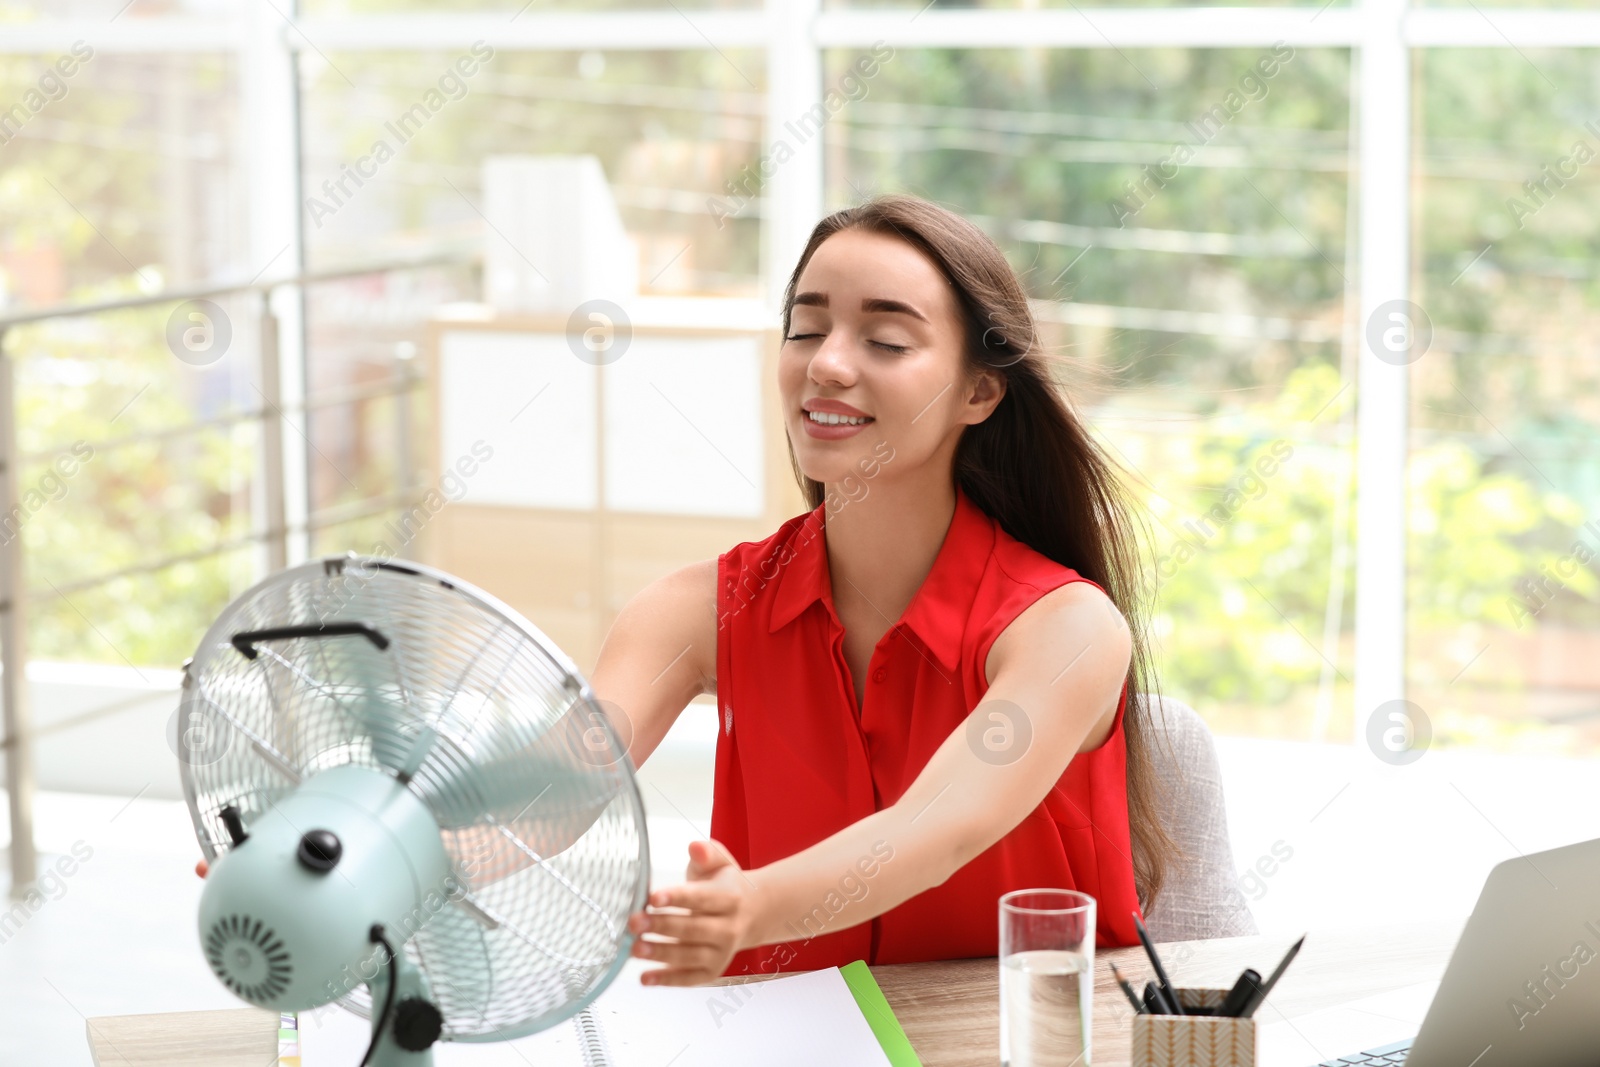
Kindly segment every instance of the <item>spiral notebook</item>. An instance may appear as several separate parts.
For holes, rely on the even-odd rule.
[[[742,985],[671,988],[641,986],[638,975],[650,967],[630,957],[616,979],[593,1004],[592,1016],[597,1024],[586,1059],[583,1033],[572,1019],[546,1031],[511,1042],[466,1043],[443,1042],[433,1048],[437,1067],[590,1067],[743,1067],[756,1062],[768,1067],[813,1067],[824,1062],[832,1067],[920,1067],[920,1062],[864,961]],[[368,1022],[334,1005],[298,1015],[300,1067],[357,1067],[369,1039]]]

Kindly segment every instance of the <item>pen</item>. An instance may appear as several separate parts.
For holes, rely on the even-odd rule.
[[[1110,969],[1116,981],[1132,1005],[1136,1014],[1144,1014],[1144,1008],[1131,986],[1122,976],[1116,967],[1115,963],[1110,963]]]
[[[1170,1007],[1170,1014],[1184,1014],[1176,994],[1145,928],[1137,913],[1132,912],[1138,936],[1149,958],[1156,976],[1158,991]]]
[[[1247,968],[1242,973],[1217,1011],[1217,1015],[1227,1017],[1238,1017],[1253,996],[1255,991],[1261,984],[1261,975],[1253,969]]]
[[[1287,952],[1277,968],[1258,989],[1240,1013],[1240,1018],[1248,1018],[1254,1014],[1301,948],[1305,939],[1304,934]]]

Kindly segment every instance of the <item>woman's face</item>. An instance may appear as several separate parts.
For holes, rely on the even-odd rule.
[[[787,431],[800,469],[809,478],[830,485],[872,476],[889,456],[899,478],[937,458],[947,467],[963,426],[984,420],[1000,399],[1004,384],[996,373],[986,371],[970,382],[963,371],[963,327],[955,293],[933,262],[912,245],[892,236],[861,230],[843,230],[826,239],[814,252],[800,277],[779,362],[779,384]]]

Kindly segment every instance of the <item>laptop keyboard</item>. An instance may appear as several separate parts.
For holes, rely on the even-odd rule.
[[[1409,1038],[1402,1041],[1339,1058],[1325,1061],[1315,1067],[1398,1067],[1403,1064],[1414,1040]]]

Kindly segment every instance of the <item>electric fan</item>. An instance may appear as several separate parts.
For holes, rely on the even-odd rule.
[[[309,562],[267,578],[235,599],[209,629],[185,670],[179,721],[181,777],[197,835],[210,867],[199,908],[199,933],[205,956],[222,983],[249,1003],[280,1011],[304,1011],[333,1001],[373,1022],[366,1064],[427,1067],[435,1040],[482,1042],[522,1037],[574,1016],[591,1053],[595,1038],[587,1008],[620,971],[633,939],[625,920],[646,901],[649,871],[645,816],[625,745],[570,660],[522,616],[472,586],[425,566],[351,555]]]

